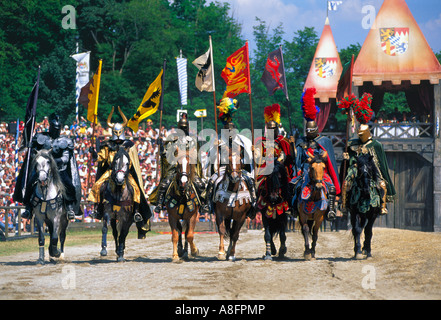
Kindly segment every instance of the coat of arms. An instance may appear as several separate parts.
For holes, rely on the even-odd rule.
[[[338,59],[336,58],[315,58],[315,71],[318,76],[322,78],[329,78],[333,76],[336,72]]]
[[[403,54],[407,51],[409,44],[409,28],[380,28],[380,32],[381,46],[383,51],[387,54],[391,56],[395,56]]]

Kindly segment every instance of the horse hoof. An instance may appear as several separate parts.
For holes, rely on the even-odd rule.
[[[61,252],[59,259],[62,261],[66,260],[64,258],[64,252]]]
[[[107,251],[105,247],[100,251],[100,256],[105,257],[103,256],[107,256]]]
[[[38,259],[37,262],[37,264],[42,265],[46,264],[45,263],[43,259]]]
[[[117,258],[117,262],[125,262],[125,258],[124,260],[123,256],[118,256]]]
[[[228,259],[229,261],[234,262],[236,261],[236,257],[234,256],[230,256]]]
[[[273,260],[271,256],[272,255],[267,254],[262,258],[266,261],[272,261]]]
[[[217,259],[222,261],[226,260],[226,255],[224,253],[220,253],[217,255]]]
[[[178,263],[182,261],[180,259],[179,256],[173,256],[172,259],[172,263]]]
[[[311,253],[305,253],[304,255],[304,259],[307,261],[311,261],[312,260],[312,256]]]
[[[200,256],[199,255],[199,249],[195,249],[197,250],[191,252],[191,256],[194,257]]]
[[[354,257],[356,261],[357,260],[362,260],[366,259],[366,256],[361,253],[356,253]]]

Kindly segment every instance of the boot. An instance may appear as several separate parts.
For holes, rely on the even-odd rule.
[[[90,216],[94,219],[100,220],[104,217],[103,216],[102,210],[100,210],[100,204],[96,203],[94,204],[94,208]]]
[[[214,182],[210,179],[206,190],[205,203],[202,207],[201,210],[201,212],[205,214],[208,213],[208,214],[212,212],[211,211],[212,203],[211,205],[214,187]]]
[[[159,214],[163,209],[164,205],[164,190],[160,189],[158,191],[158,196],[157,205],[154,210],[154,212]]]
[[[27,204],[25,210],[22,214],[21,217],[25,219],[32,219],[33,214],[32,213],[32,206],[28,204],[28,206]]]
[[[334,186],[332,186],[330,187],[329,188],[328,200],[329,204],[329,210],[327,216],[327,220],[330,221],[334,221],[336,218],[335,206],[336,190]]]
[[[245,176],[244,179],[246,183],[249,190],[251,202],[252,207],[250,209],[247,213],[247,217],[248,217],[252,220],[255,218],[256,214],[256,207],[257,201],[256,196],[256,192],[255,188],[254,183],[250,177]]]

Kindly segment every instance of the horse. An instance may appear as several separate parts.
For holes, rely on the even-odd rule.
[[[382,189],[377,186],[377,182],[380,176],[380,174],[373,160],[372,155],[368,154],[362,154],[357,157],[357,174],[349,189],[348,194],[349,204],[348,208],[350,213],[351,218],[352,232],[354,239],[354,259],[360,260],[372,257],[371,252],[372,229],[375,221],[381,210],[380,200]],[[364,231],[365,238],[362,249],[361,244],[361,234]]]
[[[44,224],[46,224],[50,234],[49,257],[64,259],[64,245],[66,237],[66,231],[68,224],[66,209],[64,203],[65,193],[66,191],[59,174],[56,162],[51,154],[51,150],[42,149],[36,153],[31,164],[31,172],[34,172],[36,180],[35,186],[31,198],[32,210],[35,215],[38,231],[39,255],[37,262],[39,264],[44,265],[44,259],[45,231]],[[58,238],[60,241],[60,249],[58,249]]]
[[[225,260],[236,261],[235,252],[237,242],[239,238],[239,232],[246,219],[248,211],[252,209],[250,193],[245,182],[242,177],[242,167],[240,155],[233,153],[229,153],[229,160],[228,164],[225,168],[225,173],[218,185],[213,203],[214,207],[216,222],[220,238],[219,251],[217,257],[220,260]],[[224,238],[229,235],[229,248],[225,253]]]
[[[102,185],[100,191],[103,196],[103,227],[102,250],[100,254],[103,256],[107,255],[106,246],[107,223],[110,222],[115,243],[115,251],[117,255],[117,262],[124,262],[125,241],[133,221],[133,210],[135,205],[134,192],[133,188],[129,181],[131,177],[129,174],[130,158],[126,150],[121,146],[112,161],[110,178]]]
[[[283,259],[287,251],[286,244],[287,209],[289,209],[288,200],[288,174],[284,164],[276,160],[274,163],[274,168],[272,173],[266,176],[262,176],[262,180],[260,181],[258,195],[258,203],[257,205],[261,212],[264,229],[265,229],[264,238],[266,245],[266,251],[264,256],[264,260],[272,260],[272,255],[276,255],[277,251],[273,240],[278,234],[280,239],[279,258]]]
[[[191,256],[195,257],[199,255],[199,251],[194,241],[194,235],[199,209],[201,202],[195,188],[193,181],[196,174],[196,161],[193,162],[188,151],[177,158],[176,172],[175,176],[168,190],[165,200],[165,204],[168,214],[168,219],[172,234],[173,253],[172,254],[172,262],[178,262],[182,259],[188,259],[188,243],[190,246]],[[182,233],[184,229],[185,235],[185,243],[183,247],[182,243]],[[183,220],[182,225],[180,220]]]
[[[326,165],[327,153],[325,150],[323,153],[315,154],[307,153],[308,157],[306,161],[309,163],[309,168],[305,177],[301,190],[301,194],[298,200],[297,208],[299,213],[299,220],[305,243],[305,247],[304,256],[305,260],[315,259],[315,249],[318,238],[318,232],[328,208],[327,187],[325,181],[325,171]],[[312,243],[310,248],[309,235],[312,235]]]

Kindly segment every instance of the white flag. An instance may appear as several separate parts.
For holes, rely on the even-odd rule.
[[[338,6],[342,4],[342,1],[328,1],[328,10],[332,11],[336,11],[338,7]]]
[[[214,92],[214,87],[212,78],[213,70],[211,63],[212,59],[211,58],[211,47],[207,52],[196,59],[191,63],[200,70],[199,71],[196,77],[195,86],[201,91]]]
[[[177,60],[177,65],[178,77],[179,85],[181,100],[181,105],[187,105],[187,93],[188,89],[187,72],[187,59],[178,57]]]
[[[77,67],[78,81],[77,85],[80,89],[84,86],[89,82],[89,78],[90,64],[89,65],[90,57],[90,51],[88,52],[75,54],[71,56],[73,59],[77,61]]]

